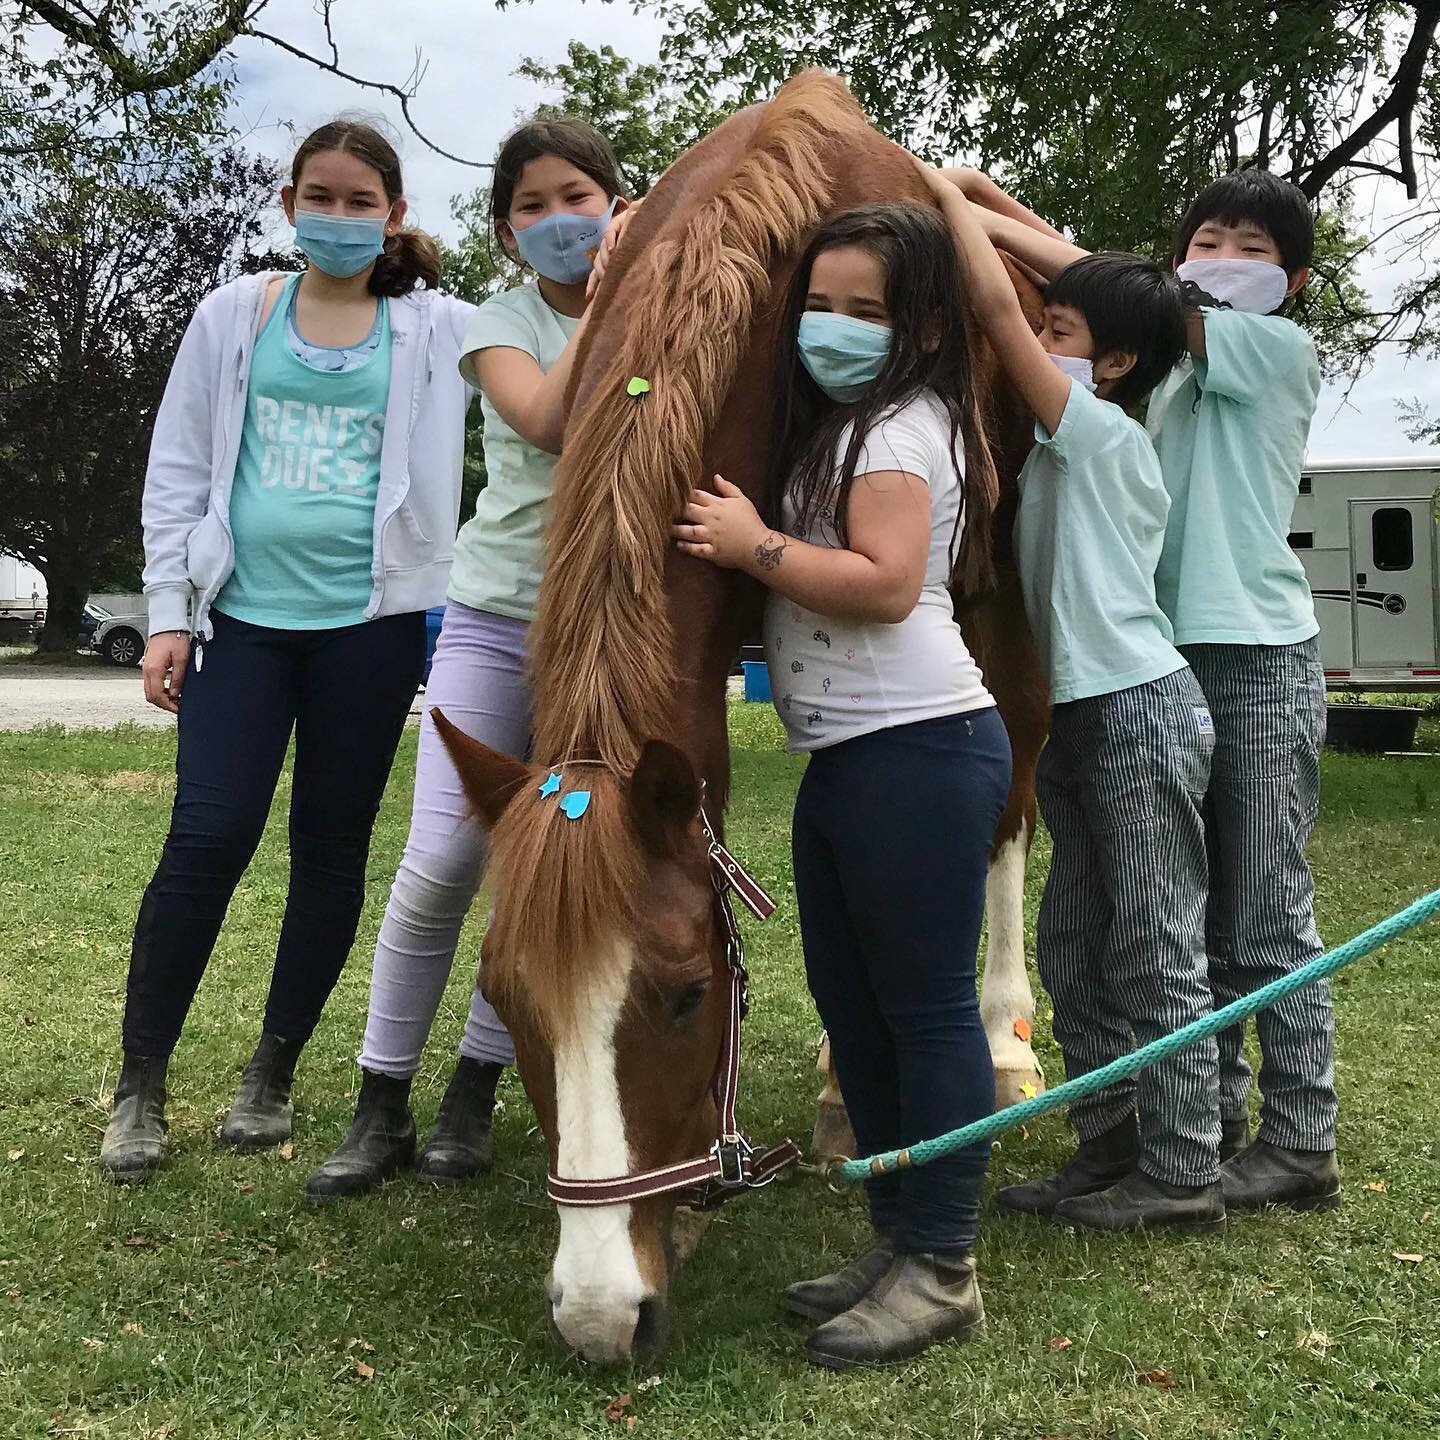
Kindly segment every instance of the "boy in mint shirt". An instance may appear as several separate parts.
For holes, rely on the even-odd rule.
[[[1154,579],[1170,504],[1157,459],[1143,427],[1126,413],[1179,361],[1185,342],[1184,308],[1174,278],[1139,257],[1112,254],[1083,257],[1056,275],[1045,291],[1044,327],[1034,336],[998,256],[959,189],[927,171],[962,252],[978,317],[1007,374],[1036,417],[1035,447],[1021,472],[1015,548],[1029,621],[1048,671],[1054,714],[1037,773],[1037,795],[1054,847],[1037,927],[1037,964],[1054,1006],[1053,1030],[1073,1079],[1210,1012],[1205,966],[1206,848],[1202,808],[1215,736],[1203,694],[1173,641],[1170,623],[1156,601]],[[1227,1218],[1218,1176],[1220,1133],[1217,1049],[1206,1042],[1070,1106],[1079,1147],[1059,1173],[1003,1189],[996,1197],[1001,1210],[1045,1215],[1077,1228],[1114,1230],[1171,1225],[1201,1232],[1223,1231]]]
[[[1304,851],[1318,811],[1319,752],[1324,738],[1324,685],[1313,605],[1302,567],[1286,540],[1320,379],[1312,342],[1280,309],[1305,285],[1314,241],[1314,219],[1300,190],[1266,171],[1245,170],[1223,177],[1199,195],[1179,228],[1173,261],[1190,303],[1187,356],[1151,398],[1147,418],[1172,504],[1155,590],[1212,712],[1217,739],[1206,816],[1210,879],[1207,931],[1210,977],[1217,1006],[1253,991],[1322,953],[1313,913],[1314,885]],[[1242,1026],[1220,1036],[1223,1182],[1230,1210],[1282,1204],[1305,1210],[1338,1205],[1341,1185],[1335,1156],[1334,1023],[1329,987],[1321,981],[1258,1015],[1263,1102],[1259,1138],[1250,1145]],[[1085,254],[980,172],[966,168],[945,173],[972,200],[985,232],[996,245],[1049,277]]]
[[[1314,239],[1313,215],[1302,191],[1268,172],[1250,169],[1222,177],[1200,194],[1180,224],[1174,260],[1191,302],[1187,356],[1152,399],[1147,419],[1173,505],[1156,581],[1158,597],[1211,707],[1217,740],[1207,814],[1211,877],[1207,935],[1214,1000],[1220,1006],[1294,970],[1322,952],[1313,913],[1314,883],[1304,852],[1317,815],[1319,752],[1324,739],[1325,691],[1311,591],[1287,537],[1320,381],[1314,346],[1305,331],[1278,312],[1306,283]],[[1228,1208],[1249,1209],[1275,1203],[1313,1210],[1339,1204],[1340,1180],[1335,1155],[1334,1018],[1328,985],[1321,981],[1257,1015],[1263,1101],[1258,1139],[1226,1161],[1222,1178]],[[1247,1135],[1248,1070],[1241,1026],[1220,1036],[1222,1113],[1231,1145]]]

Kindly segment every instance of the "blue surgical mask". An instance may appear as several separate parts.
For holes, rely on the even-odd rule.
[[[801,317],[797,333],[797,347],[802,364],[822,391],[833,400],[843,403],[855,402],[877,377],[884,365],[891,346],[892,332],[889,327],[830,312],[806,312]]]
[[[346,217],[296,208],[297,246],[317,268],[333,278],[348,278],[361,272],[383,252],[387,218]]]
[[[618,196],[602,215],[587,216],[565,211],[556,212],[523,229],[512,228],[520,258],[540,275],[562,285],[576,285],[586,280],[592,270],[594,257],[615,212]]]

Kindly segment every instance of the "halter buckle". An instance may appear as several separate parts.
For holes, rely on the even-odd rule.
[[[745,1161],[752,1152],[752,1147],[740,1136],[731,1136],[717,1140],[711,1150],[720,1168],[715,1182],[728,1188],[743,1188],[747,1183],[744,1167]]]

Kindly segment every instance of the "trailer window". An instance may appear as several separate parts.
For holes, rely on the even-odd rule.
[[[1382,571],[1402,571],[1410,569],[1414,561],[1412,515],[1408,508],[1388,507],[1375,510],[1372,517],[1372,554],[1375,568]]]

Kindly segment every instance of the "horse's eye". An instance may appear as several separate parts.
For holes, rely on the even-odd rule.
[[[708,988],[707,982],[700,981],[686,986],[675,995],[671,1003],[672,1018],[678,1021],[693,1013],[702,1003]]]

